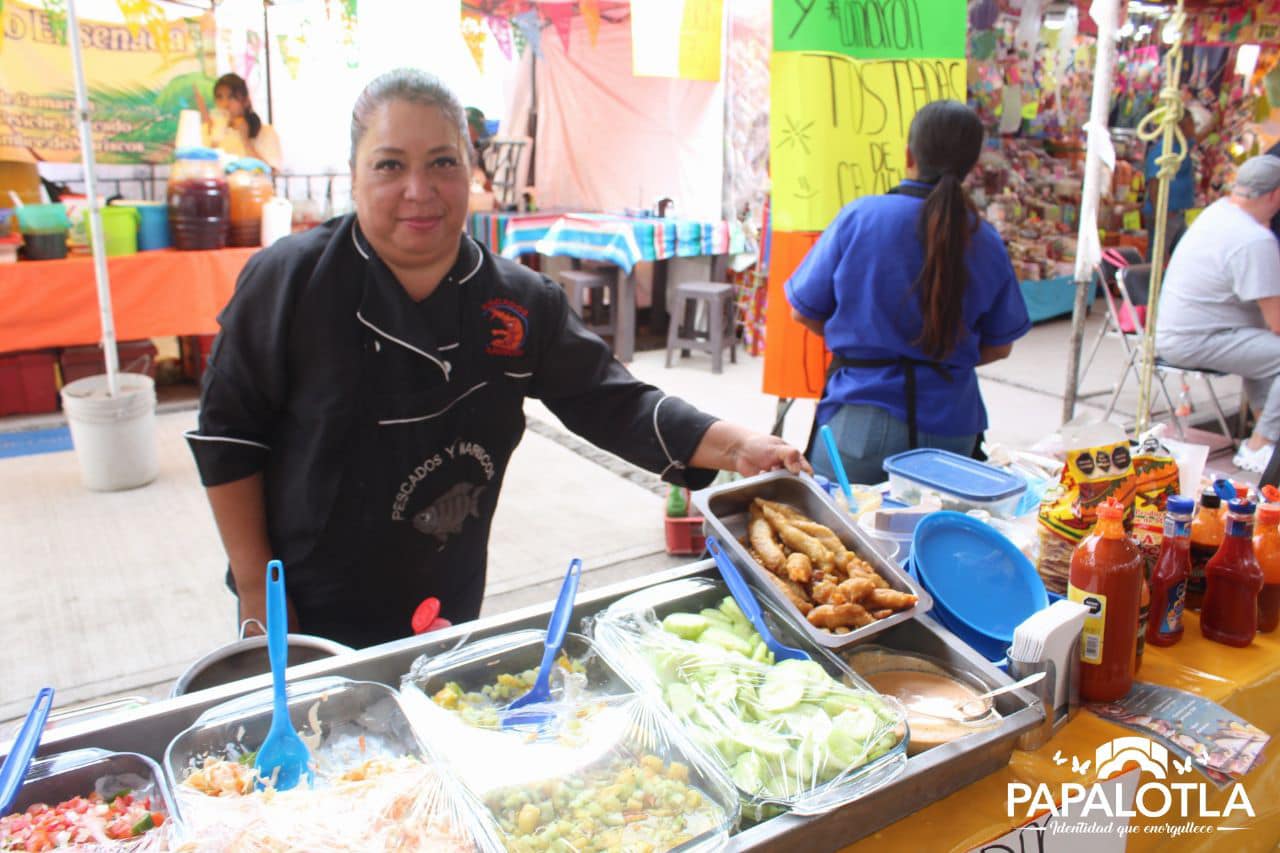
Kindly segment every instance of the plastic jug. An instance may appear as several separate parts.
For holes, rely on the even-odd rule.
[[[260,244],[265,247],[292,233],[293,206],[289,200],[277,197],[273,197],[265,202],[262,207],[260,231]]]
[[[274,188],[269,175],[269,167],[261,160],[245,157],[232,161],[226,168],[230,197],[230,225],[228,245],[249,247],[260,245],[263,205],[274,196]]]
[[[139,214],[135,208],[123,206],[110,206],[100,209],[104,237],[105,254],[109,257],[136,254],[138,250],[137,242],[139,223]]]
[[[113,206],[134,209],[138,216],[138,224],[137,247],[139,251],[149,251],[171,247],[167,205],[163,202],[137,200],[117,201]]]
[[[216,151],[208,148],[189,148],[178,150],[170,174],[167,192],[170,226],[174,247],[183,250],[204,250],[224,248],[228,237],[230,214],[230,194]]]

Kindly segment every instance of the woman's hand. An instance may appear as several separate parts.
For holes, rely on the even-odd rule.
[[[694,467],[735,471],[743,475],[748,476],[784,468],[794,473],[812,473],[812,469],[801,452],[778,437],[761,433],[723,421],[717,421],[708,430],[688,463]]]

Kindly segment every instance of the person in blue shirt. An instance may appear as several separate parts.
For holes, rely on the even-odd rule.
[[[1194,118],[1188,111],[1180,119],[1180,128],[1188,149],[1169,185],[1168,206],[1168,216],[1165,234],[1167,252],[1164,257],[1167,264],[1172,251],[1172,245],[1186,228],[1186,212],[1195,206],[1195,169],[1192,151],[1198,140]],[[1148,146],[1144,163],[1146,195],[1143,207],[1143,216],[1147,223],[1148,239],[1148,260],[1152,255],[1151,248],[1154,244],[1155,213],[1154,209],[1157,193],[1158,160],[1163,150],[1163,139],[1157,139]],[[1181,152],[1183,148],[1175,137],[1174,152]]]
[[[1009,356],[1014,341],[1026,334],[1032,324],[1009,258],[999,234],[981,218],[961,183],[981,154],[984,132],[977,114],[956,101],[936,101],[919,110],[909,129],[906,180],[888,194],[861,198],[843,208],[787,283],[784,289],[796,320],[824,339],[833,359],[814,425],[830,424],[851,482],[881,483],[884,458],[915,447],[943,448],[968,456],[975,454],[988,421],[974,368]],[[824,451],[817,450],[809,458],[816,472],[831,477],[833,472]]]

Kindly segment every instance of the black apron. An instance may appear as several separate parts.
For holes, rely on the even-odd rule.
[[[821,396],[825,398],[827,391],[826,385],[837,370],[844,368],[882,368],[897,367],[903,371],[904,397],[910,449],[917,449],[919,445],[917,382],[917,371],[922,368],[931,370],[948,382],[952,381],[952,375],[945,365],[938,362],[910,358],[905,356],[882,358],[849,358],[833,352],[832,359],[827,371]],[[889,190],[888,194],[898,194],[926,200],[932,191],[932,185],[901,184]],[[815,443],[818,427],[815,415],[805,456],[811,456]],[[981,450],[982,435],[978,435],[972,455],[976,458],[986,459]]]
[[[396,343],[376,328],[368,328],[361,361],[359,398],[337,501],[317,547],[288,580],[302,631],[362,647],[412,635],[412,613],[427,596],[439,598],[442,617],[456,623],[477,618],[483,598],[489,529],[507,464],[523,432],[523,382],[511,362],[486,359],[487,328],[472,328],[482,321],[482,291],[477,282],[445,285],[456,288],[459,338],[457,346],[432,354],[449,365],[449,379],[415,391],[410,376],[444,378],[437,363]],[[365,287],[375,286],[374,260]]]

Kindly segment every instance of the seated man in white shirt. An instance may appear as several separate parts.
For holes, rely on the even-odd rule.
[[[1156,333],[1157,352],[1169,363],[1188,368],[1206,368],[1241,376],[1258,419],[1254,432],[1233,460],[1237,467],[1261,473],[1280,434],[1280,322],[1280,246],[1269,228],[1270,219],[1280,211],[1280,157],[1258,156],[1241,165],[1231,194],[1208,207],[1188,228],[1172,255],[1161,292]]]

